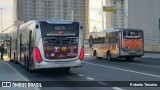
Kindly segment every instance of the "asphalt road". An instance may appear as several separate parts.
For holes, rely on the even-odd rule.
[[[63,70],[56,69],[40,70],[34,73],[30,73],[26,71],[24,67],[18,64],[14,64],[13,62],[8,62],[10,66],[11,65],[13,67],[21,74],[30,81],[96,81],[100,84],[107,84],[107,82],[105,83],[102,81],[160,81],[160,60],[156,59],[148,58],[135,58],[135,60],[133,61],[126,61],[121,59],[113,60],[115,61],[110,61],[103,59],[98,59],[94,57],[86,57],[84,66],[79,68],[72,68],[70,72],[69,73],[65,73]],[[76,90],[74,89],[79,90],[104,90],[160,90],[160,88],[158,87],[152,88],[154,87],[55,87],[51,88],[39,88],[42,90]]]

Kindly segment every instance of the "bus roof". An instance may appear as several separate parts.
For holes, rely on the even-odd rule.
[[[46,21],[47,23],[54,24],[70,24],[74,22],[81,22],[79,21],[69,20],[57,19],[53,19],[49,20],[36,20],[36,22]]]
[[[65,20],[56,19],[52,20],[46,20],[47,23],[58,24],[70,24],[74,22],[75,22],[77,21],[69,20]]]
[[[78,21],[71,20],[67,20],[57,19],[53,19],[51,20],[31,20],[19,26],[19,29],[23,28],[30,25],[34,23],[38,23],[42,21],[46,21],[47,23],[54,24],[72,24],[74,22],[78,22]],[[79,22],[79,23],[80,23],[81,22]]]

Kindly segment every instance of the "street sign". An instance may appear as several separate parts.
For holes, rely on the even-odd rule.
[[[103,6],[103,11],[108,12],[117,12],[117,9],[113,7],[111,7]]]

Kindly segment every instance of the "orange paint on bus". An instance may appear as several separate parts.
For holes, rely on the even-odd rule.
[[[141,50],[143,47],[143,42],[142,38],[138,39],[125,39],[124,37],[123,42],[122,46],[123,45],[122,47],[125,49],[130,50]]]

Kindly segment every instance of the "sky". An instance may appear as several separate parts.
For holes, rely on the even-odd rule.
[[[89,24],[90,22],[90,26],[89,29],[90,27],[90,32],[93,31],[94,27],[98,28],[97,29],[97,31],[101,31],[102,29],[102,10],[101,12],[102,8],[102,0],[90,0],[89,6],[90,8],[90,20]],[[3,8],[2,13],[2,15],[3,19],[2,17],[3,25],[3,30],[10,26],[11,26],[13,21],[12,20],[12,16],[13,10],[12,12],[13,8],[13,0],[0,0],[0,8]],[[2,29],[1,21],[0,23],[0,33]],[[1,20],[1,17],[0,19]]]

